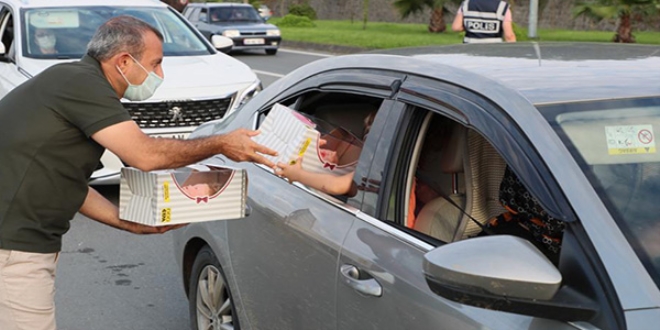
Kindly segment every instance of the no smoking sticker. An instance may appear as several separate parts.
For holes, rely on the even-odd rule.
[[[613,155],[640,154],[645,154],[656,153],[655,138],[652,125],[629,125],[625,126],[605,126],[608,151],[608,154]]]

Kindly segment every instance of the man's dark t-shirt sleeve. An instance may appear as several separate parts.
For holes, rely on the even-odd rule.
[[[107,82],[99,79],[90,79],[89,75],[96,74],[92,72],[85,71],[79,73],[51,90],[52,96],[48,98],[57,102],[52,108],[65,119],[81,130],[88,137],[102,129],[121,122],[131,120],[130,116],[119,101],[115,92]],[[54,96],[59,94],[59,98]]]

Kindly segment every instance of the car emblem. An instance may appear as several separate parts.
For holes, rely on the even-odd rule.
[[[182,110],[180,107],[174,107],[170,109],[169,112],[172,116],[171,121],[183,120],[183,115]]]

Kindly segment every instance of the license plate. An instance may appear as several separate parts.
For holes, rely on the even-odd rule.
[[[265,40],[262,38],[254,38],[250,39],[245,39],[244,42],[245,45],[261,45],[265,43]]]
[[[191,133],[171,133],[169,134],[154,134],[150,135],[151,137],[162,138],[182,139],[186,139],[189,135]]]

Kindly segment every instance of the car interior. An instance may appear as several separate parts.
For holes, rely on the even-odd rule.
[[[12,14],[8,12],[0,12],[0,25],[1,41],[5,48],[7,56],[10,58],[13,51],[13,41],[14,37],[13,20]]]
[[[313,92],[305,94],[301,96],[282,103],[287,106],[309,116],[313,119],[320,119],[320,122],[324,122],[337,127],[341,127],[345,129],[361,140],[365,137],[363,136],[364,126],[364,119],[371,113],[379,109],[382,99],[349,94]],[[259,123],[261,123],[267,114],[266,112],[260,114]]]
[[[427,184],[438,193],[437,197],[417,207],[415,221],[406,218],[406,225],[416,230],[445,242],[457,241],[477,234],[482,230],[472,219],[476,220],[483,225],[487,220],[504,212],[504,208],[499,201],[499,189],[506,167],[506,163],[494,148],[480,134],[446,118],[430,113],[426,117],[418,141],[423,141],[416,146],[408,178],[408,192],[412,193],[413,180],[417,180],[416,185]]]
[[[388,219],[404,227],[427,236],[441,244],[458,241],[479,235],[488,221],[507,211],[500,201],[500,186],[504,177],[507,164],[490,142],[474,130],[448,118],[429,111],[424,111],[424,116],[415,134],[417,134],[409,155],[409,162],[405,167],[405,196],[397,198],[395,191],[390,199],[392,213],[400,216],[390,216],[388,210]],[[303,113],[320,122],[327,122],[344,128],[363,140],[364,118],[371,112],[375,111],[380,107],[382,99],[342,93],[312,92],[283,102],[283,104]],[[396,199],[401,199],[403,207],[408,212],[394,212]],[[263,121],[267,113],[260,113],[259,124]],[[342,196],[331,196],[342,201]]]

